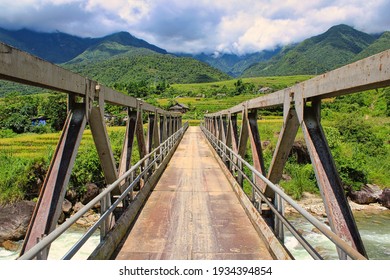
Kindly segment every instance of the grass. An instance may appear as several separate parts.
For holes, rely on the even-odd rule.
[[[0,180],[8,183],[8,189],[0,188],[1,196],[9,195],[15,199],[21,195],[19,191],[9,187],[12,183],[11,174],[23,174],[29,161],[44,159],[49,160],[54,151],[61,133],[16,135],[8,131],[0,131],[0,160],[1,166],[8,166],[0,171]],[[190,107],[190,111],[183,116],[183,120],[193,126],[199,125],[202,121],[204,113],[211,113],[226,109],[248,100],[259,96],[259,94],[223,95],[225,90],[234,92],[236,80],[230,80],[221,82],[200,84],[179,84],[170,86],[179,94],[175,99],[178,103],[183,103]],[[383,100],[372,100],[372,106],[365,105],[361,111],[362,116],[365,115],[365,121],[372,126],[372,131],[384,141],[386,152],[375,157],[358,157],[367,175],[369,183],[377,184],[383,188],[390,186],[390,117],[383,117]],[[322,110],[323,116],[322,123],[330,145],[335,158],[347,159],[344,164],[353,163],[356,157],[356,145],[347,141],[341,141],[336,124],[339,112],[338,108],[327,106],[338,102],[333,98],[323,101],[326,108]],[[264,147],[263,154],[266,168],[269,168],[283,122],[279,111],[259,111],[260,120],[258,122],[260,137],[263,142],[267,141],[268,145]],[[301,192],[307,190],[316,191],[313,187],[313,174],[308,166],[300,166],[293,162],[289,161],[284,171],[293,178],[289,181],[280,182],[282,186],[293,196],[298,197]],[[97,177],[101,178],[99,169],[95,168],[99,164],[90,129],[85,130],[77,158],[75,163],[88,165],[89,171],[79,170],[74,171],[76,175],[87,180],[91,179],[87,172],[95,172]],[[310,78],[310,76],[291,76],[287,77],[271,77],[249,78],[242,79],[242,83],[253,83],[257,87],[270,87],[275,90],[281,89]],[[123,137],[125,132],[125,127],[107,127],[115,158],[118,164],[122,146]],[[167,98],[154,100],[161,106],[166,107],[171,100]],[[349,110],[354,109],[350,105],[351,101],[347,101],[343,106]],[[302,132],[299,128],[296,140],[304,138]],[[133,155],[133,163],[139,160],[139,156],[136,151]],[[246,159],[251,162],[251,152],[249,146]],[[367,100],[371,98],[371,92],[361,95]],[[245,185],[247,193],[251,193],[250,186]],[[239,114],[238,125],[242,126]],[[377,113],[371,114],[371,108]],[[359,167],[360,163],[352,165]],[[305,182],[307,177],[312,179]],[[359,102],[359,95],[355,95]],[[14,165],[14,168],[7,168]]]
[[[257,88],[262,87],[269,87],[275,90],[282,89],[293,85],[293,84],[301,82],[308,79],[312,77],[308,75],[297,75],[295,76],[271,77],[263,77],[245,78],[241,79],[243,83],[250,83],[254,84]],[[236,79],[229,80],[218,82],[195,84],[175,84],[171,86],[174,89],[183,93],[193,95],[201,95],[206,92],[212,91],[221,90],[220,94],[227,93],[222,90],[224,89],[231,90],[235,89],[235,84],[237,81]]]

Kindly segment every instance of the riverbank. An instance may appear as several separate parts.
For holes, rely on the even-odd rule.
[[[304,192],[301,199],[297,201],[299,205],[314,216],[325,217],[327,216],[323,202],[323,201],[320,195],[313,194]],[[378,203],[364,204],[358,204],[352,201],[348,197],[348,202],[352,212],[361,212],[374,213],[378,212],[389,211],[389,209],[383,206]],[[287,215],[292,214],[297,214],[298,212],[292,207],[288,203],[285,206],[285,212]]]

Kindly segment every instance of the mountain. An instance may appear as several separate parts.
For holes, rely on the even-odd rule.
[[[387,37],[382,35],[378,40],[376,36],[364,33],[346,25],[338,25],[332,27],[323,34],[309,38],[294,46],[289,46],[268,61],[257,63],[245,70],[242,77],[265,76],[284,75],[307,74],[317,74],[322,73],[352,62],[360,53],[362,58],[367,56],[371,53],[375,53],[376,43],[380,49],[386,49],[390,48],[389,42]],[[369,47],[374,45],[370,51]],[[363,51],[368,50],[366,54]]]
[[[24,29],[13,31],[0,28],[0,41],[13,46],[17,48],[30,53],[43,59],[57,64],[64,63],[76,57],[89,48],[108,42],[115,42],[124,46],[132,46],[136,48],[143,48],[152,50],[156,52],[166,54],[166,51],[143,40],[137,38],[126,32],[120,32],[100,38],[83,38],[59,32],[51,33],[45,33]]]
[[[133,82],[139,82],[154,83],[160,81],[171,83],[189,83],[212,82],[230,79],[231,77],[205,63],[189,57],[179,57],[169,53],[165,50],[133,36],[125,31],[98,38],[82,38],[58,32],[54,33],[43,33],[32,31],[26,29],[15,31],[0,29],[0,40],[6,43],[56,64],[60,65],[74,72],[98,81],[107,86],[112,86],[116,84],[127,84]],[[20,91],[26,93],[32,93],[39,92],[39,89],[22,86],[7,82],[0,82],[0,95],[10,92]]]
[[[55,63],[63,63],[73,58],[82,52],[87,48],[96,42],[94,39],[88,38],[82,38],[59,32],[51,33],[45,33],[37,32],[25,29],[14,31],[7,30],[0,28],[0,41],[32,54],[48,61]]]
[[[195,55],[188,55],[198,60],[206,63],[234,77],[237,77],[241,75],[245,69],[254,64],[263,61],[267,61],[280,52],[281,48],[277,48],[274,50],[267,50],[239,56],[234,54],[221,54],[217,55],[204,53]]]
[[[390,31],[386,31],[375,41],[369,46],[357,55],[355,56],[354,61],[356,61],[364,58],[378,53],[386,50],[390,48]]]
[[[91,47],[81,54],[63,65],[66,68],[96,80],[105,85],[112,85],[118,83],[141,82],[141,81],[154,82],[158,80],[163,80],[169,83],[195,83],[219,81],[232,78],[224,73],[204,63],[189,57],[178,57],[174,55],[161,53],[148,49],[129,46],[125,46],[116,42],[107,42]]]
[[[278,47],[273,50],[266,50],[244,55],[226,54],[170,54],[165,50],[135,37],[127,32],[120,32],[99,38],[82,38],[59,32],[51,33],[42,33],[24,29],[16,31],[12,31],[0,28],[0,40],[21,49],[54,63],[60,64],[67,68],[109,85],[116,82],[146,81],[163,79],[170,83],[189,83],[217,81],[234,77],[274,76],[302,74],[317,74],[322,73],[390,48],[390,32],[372,35],[364,33],[346,25],[338,25],[332,27],[324,33],[307,39],[299,43]]]

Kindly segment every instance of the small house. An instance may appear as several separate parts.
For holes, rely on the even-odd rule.
[[[46,125],[48,120],[50,119],[44,116],[39,116],[41,117],[32,118],[31,121],[32,126],[44,126]]]
[[[187,112],[189,109],[189,107],[183,104],[177,103],[175,104],[177,105],[171,106],[168,110],[168,111],[175,112],[183,113],[183,114]]]

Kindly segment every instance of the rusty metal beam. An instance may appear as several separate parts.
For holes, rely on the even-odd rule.
[[[343,187],[324,134],[320,121],[320,101],[314,101],[311,107],[304,108],[304,118],[301,126],[315,172],[317,180],[324,203],[325,208],[331,228],[336,234],[349,243],[358,251],[367,258],[367,255],[352,213],[345,195]],[[347,255],[338,249],[340,259],[345,259]]]
[[[147,153],[149,153],[151,152],[153,148],[154,130],[154,125],[156,116],[153,114],[149,114],[148,119],[147,139]]]
[[[83,104],[77,104],[69,111],[60,140],[59,141],[43,185],[33,214],[30,223],[20,254],[23,254],[33,247],[42,236],[50,233],[56,227],[61,211],[64,197],[80,142],[86,125],[85,108]],[[45,259],[47,256],[43,256]]]
[[[147,150],[144,132],[143,123],[143,116],[141,107],[140,109],[139,107],[137,111],[136,130],[136,135],[138,146],[139,155],[141,159],[146,156],[147,152]]]
[[[131,166],[131,161],[134,142],[136,124],[137,116],[137,112],[132,110],[128,107],[128,118],[126,126],[125,139],[123,145],[121,157],[119,167],[119,176],[123,175]]]
[[[237,114],[233,114],[235,115],[231,115],[230,120],[229,126],[231,130],[231,145],[234,152],[238,152],[238,131],[237,118]]]
[[[163,115],[160,115],[160,143],[164,142],[168,137],[168,130],[167,121],[167,117]]]
[[[224,115],[220,115],[217,119],[218,127],[218,139],[222,141],[224,144],[226,139],[225,133],[225,130],[223,120]]]
[[[266,174],[266,170],[265,168],[261,142],[260,135],[258,128],[257,119],[257,112],[258,111],[254,110],[248,113],[249,134],[249,137],[251,145],[253,165],[255,169],[262,173],[264,175]],[[254,181],[260,188],[263,193],[265,191],[265,187],[262,183],[262,179],[255,176]]]
[[[249,138],[249,129],[248,112],[247,108],[243,108],[245,109],[242,112],[242,125],[241,125],[239,141],[238,148],[238,154],[243,158],[245,157],[247,149],[247,142]]]
[[[89,122],[93,138],[98,154],[105,179],[107,184],[113,183],[118,177],[118,172],[112,150],[106,128],[102,112],[100,107],[94,107],[91,109],[90,116],[88,122]]]
[[[209,117],[236,113],[241,112],[243,104],[247,106],[248,110],[254,109],[271,107],[284,105],[285,96],[291,93],[296,93],[306,99],[314,98],[314,97],[322,99],[332,97],[383,87],[390,86],[390,49],[385,51],[364,59],[329,72],[295,85],[289,88],[285,89],[244,102],[229,109],[224,110],[214,113],[205,115]],[[292,102],[296,101],[295,98]]]
[[[2,43],[0,43],[0,79],[2,79],[24,84],[76,95],[85,96],[86,94],[85,90],[90,80],[78,74],[73,73],[61,67]],[[135,98],[116,91],[101,85],[100,86],[100,91],[104,96],[104,101],[109,103],[133,108],[137,108],[138,100]],[[149,112],[157,112],[161,114],[176,116],[178,113],[165,111],[149,104],[143,103],[143,110]]]
[[[278,184],[282,177],[284,168],[296,136],[299,128],[299,123],[295,109],[292,109],[288,111],[285,123],[283,125],[273,157],[270,166],[267,178],[273,183]],[[269,188],[265,188],[265,194],[267,197],[274,198],[274,192]],[[267,184],[263,183],[264,187]]]

